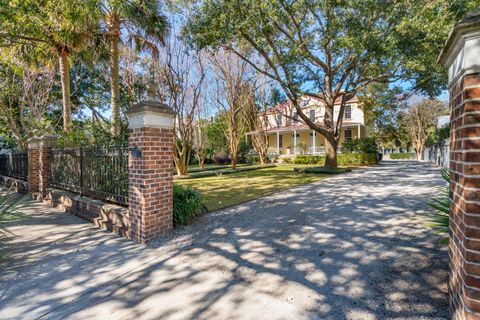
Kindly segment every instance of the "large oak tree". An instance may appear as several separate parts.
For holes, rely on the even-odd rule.
[[[324,0],[319,1],[307,0],[203,0],[197,2],[197,9],[193,10],[185,32],[193,44],[199,48],[210,47],[225,47],[235,52],[256,69],[277,82],[291,102],[303,122],[326,138],[326,167],[337,167],[337,150],[340,139],[345,103],[369,85],[375,83],[390,83],[401,79],[410,81],[414,89],[419,89],[432,94],[437,94],[442,84],[446,83],[444,72],[434,62],[455,17],[452,9],[453,4],[444,0],[420,0],[404,1],[382,0],[344,0],[340,1]],[[316,92],[323,100],[325,107],[322,122],[313,122],[302,110],[298,100],[303,94]],[[246,47],[251,48],[263,61],[258,63],[243,55]],[[334,110],[334,104],[341,103],[338,114]]]

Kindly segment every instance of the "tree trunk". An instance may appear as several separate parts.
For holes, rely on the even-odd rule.
[[[424,158],[424,148],[425,147],[422,146],[418,147],[416,151],[417,153],[417,160],[418,160],[422,161]]]
[[[110,68],[111,102],[111,124],[112,122],[111,131],[112,135],[116,137],[120,135],[120,116],[119,79],[119,47],[118,49],[119,36],[115,30],[110,39]]]
[[[265,165],[265,156],[263,154],[259,154],[259,159],[260,165]]]
[[[177,175],[184,176],[188,174],[188,166],[185,166],[184,162],[180,159],[178,160],[180,161],[175,161],[175,163],[177,171]]]
[[[329,138],[325,137],[325,144],[326,152],[325,167],[332,168],[332,169],[337,168],[337,143],[334,138]]]
[[[237,155],[232,154],[231,157],[231,161],[232,169],[236,169],[237,167]]]
[[[63,123],[64,131],[68,132],[71,128],[71,115],[70,92],[70,70],[68,58],[68,52],[64,50],[59,54],[59,62],[61,82],[62,89],[63,111]]]
[[[184,145],[178,145],[178,143],[175,147],[174,156],[174,163],[176,167],[177,171],[177,175],[184,176],[188,174],[188,153]]]

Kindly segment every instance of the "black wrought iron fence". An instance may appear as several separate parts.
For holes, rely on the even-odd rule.
[[[120,147],[96,148],[52,149],[51,180],[51,186],[99,199],[123,205],[128,205],[128,147]]]
[[[22,152],[15,152],[3,154],[0,154],[0,175],[12,177],[23,180],[28,180],[28,153],[25,151]]]

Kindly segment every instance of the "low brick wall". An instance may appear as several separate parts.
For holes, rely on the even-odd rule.
[[[29,189],[28,187],[28,183],[27,181],[14,178],[0,175],[0,185],[5,185],[8,187],[13,187],[13,191],[21,193],[27,193]]]
[[[114,232],[123,237],[129,237],[129,229],[128,208],[106,203],[102,201],[82,196],[62,190],[50,188],[46,190],[46,194],[44,201],[51,205],[62,209],[69,213],[73,214],[93,223],[98,226],[107,230]]]

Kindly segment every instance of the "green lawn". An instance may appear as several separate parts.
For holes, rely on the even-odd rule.
[[[310,167],[316,165],[307,165],[281,164],[276,167],[263,169],[220,176],[181,180],[175,181],[176,184],[187,185],[201,192],[204,205],[211,211],[234,205],[266,195],[275,192],[287,189],[296,186],[316,181],[329,176],[324,174],[297,174],[293,172],[293,167]]]

